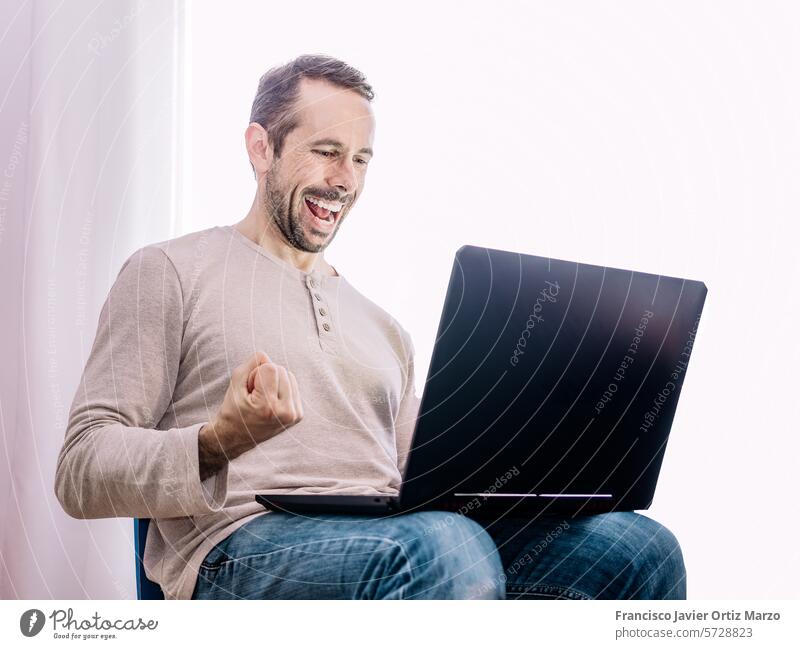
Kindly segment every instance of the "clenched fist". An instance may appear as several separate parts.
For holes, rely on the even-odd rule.
[[[303,418],[303,409],[296,377],[283,366],[274,364],[264,352],[259,351],[244,363],[234,369],[222,404],[214,419],[200,429],[199,443],[200,476],[202,480],[221,469],[226,462],[297,423]]]

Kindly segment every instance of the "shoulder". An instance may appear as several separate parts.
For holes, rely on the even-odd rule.
[[[123,263],[119,273],[135,271],[137,275],[157,274],[162,280],[184,283],[192,273],[192,268],[196,271],[204,265],[208,259],[217,257],[216,250],[223,241],[219,226],[188,233],[177,237],[148,244],[135,250]]]
[[[215,256],[213,249],[222,238],[219,234],[219,228],[215,227],[190,233],[174,238],[145,245],[133,251],[122,263],[113,287],[115,293],[131,292],[139,296],[148,292],[173,293],[180,295],[184,292],[193,273],[202,268],[208,256]]]
[[[145,247],[159,252],[170,261],[179,274],[188,267],[196,266],[209,256],[213,256],[216,250],[223,241],[220,227],[215,226],[207,229],[195,231],[170,239],[150,244]]]

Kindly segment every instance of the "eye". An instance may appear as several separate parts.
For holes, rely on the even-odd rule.
[[[365,165],[369,162],[365,160],[362,158],[357,159],[357,160],[360,164]]]
[[[314,152],[322,155],[326,157],[327,157],[335,155],[335,153],[329,151],[315,150]]]

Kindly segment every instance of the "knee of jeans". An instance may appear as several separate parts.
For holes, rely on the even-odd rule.
[[[686,573],[681,546],[674,533],[662,524],[644,515],[632,512],[626,512],[628,523],[627,531],[622,536],[630,555],[631,573],[636,576],[636,584],[632,586],[631,597],[651,599],[685,599],[685,589]]]
[[[503,599],[505,595],[505,575],[500,557],[493,540],[480,524],[459,514],[444,512],[420,512],[416,522],[420,531],[415,543],[411,545],[413,554],[412,561],[418,572],[425,575],[424,579],[435,586],[436,592],[430,596],[460,599]]]

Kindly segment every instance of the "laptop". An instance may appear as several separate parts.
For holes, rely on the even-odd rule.
[[[255,499],[271,511],[388,514],[436,508],[464,513],[592,513],[650,508],[707,293],[704,282],[467,245],[456,253],[399,495],[258,494]]]

